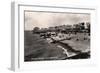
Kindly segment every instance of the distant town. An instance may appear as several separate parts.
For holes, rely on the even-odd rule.
[[[46,28],[41,28],[41,29],[38,27],[34,27],[33,29],[33,33],[43,33],[52,32],[59,33],[57,32],[63,33],[67,33],[65,34],[70,33],[76,33],[80,32],[89,33],[90,36],[90,23],[88,22],[84,23],[86,22],[80,22],[82,23],[75,24],[71,25],[73,24],[69,25],[70,24],[57,26]]]

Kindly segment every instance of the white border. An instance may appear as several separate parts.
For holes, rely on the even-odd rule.
[[[94,38],[95,36],[95,32],[96,28],[95,30],[96,18],[96,8],[94,7],[80,6],[68,5],[70,6],[64,5],[60,5],[56,6],[51,4],[50,6],[48,5],[33,5],[33,3],[21,3],[15,2],[13,3],[12,4],[12,26],[13,24],[12,29],[12,36],[13,34],[12,43],[12,57],[11,61],[12,59],[11,69],[15,71],[22,70],[37,69],[47,69],[49,66],[49,68],[53,68],[58,67],[58,68],[65,67],[69,67],[84,66],[92,66],[96,65],[96,60],[97,60],[96,56],[97,52],[97,48],[95,48],[95,42],[94,44],[95,40]],[[83,60],[68,60],[46,61],[28,62],[24,62],[24,10],[42,11],[46,11],[61,12],[67,12],[82,13],[90,13],[91,15],[91,27],[92,31],[90,32],[92,32],[91,39],[91,49],[92,53],[91,55],[91,59]]]

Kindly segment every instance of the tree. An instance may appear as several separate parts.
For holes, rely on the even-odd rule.
[[[87,24],[87,28],[89,34],[90,32],[90,23],[89,22],[85,24]]]
[[[85,26],[84,22],[82,23],[80,23],[80,29],[82,30],[86,29],[85,28],[84,24]]]
[[[33,29],[33,33],[38,33],[40,29],[39,27],[34,27]]]

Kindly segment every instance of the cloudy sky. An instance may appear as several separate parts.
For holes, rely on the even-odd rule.
[[[31,30],[35,27],[44,28],[46,28],[54,26],[65,25],[69,24],[73,25],[71,24],[76,24],[82,22],[90,22],[90,14],[82,14],[76,13],[78,14],[74,13],[59,13],[45,12],[37,12],[25,11],[25,30]]]

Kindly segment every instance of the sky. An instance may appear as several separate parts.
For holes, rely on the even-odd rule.
[[[24,13],[25,17],[24,15],[25,19],[24,17],[25,21],[25,30],[33,30],[34,27],[45,28],[56,26],[63,25],[69,25],[67,24],[71,25],[76,24],[82,22],[90,22],[90,14],[84,14],[80,13],[82,14],[78,13],[60,13],[46,12],[39,12],[29,11],[25,11],[25,15]]]

